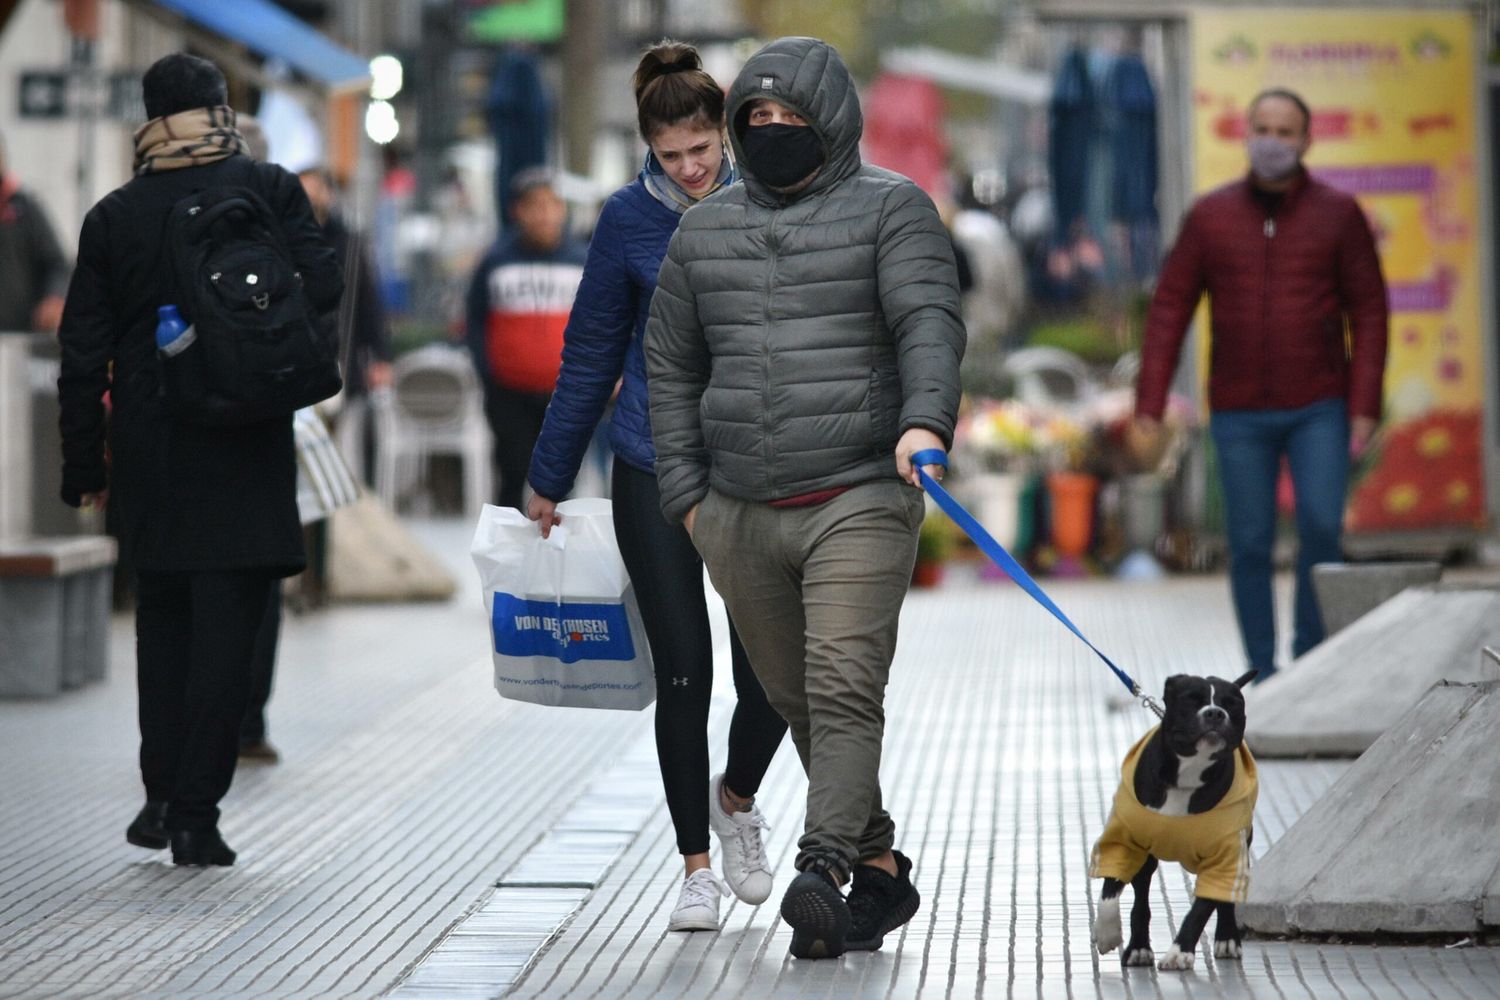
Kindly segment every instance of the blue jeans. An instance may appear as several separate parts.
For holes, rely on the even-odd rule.
[[[1294,657],[1300,656],[1321,642],[1325,633],[1311,581],[1311,567],[1317,563],[1342,561],[1341,534],[1349,468],[1349,424],[1343,399],[1328,399],[1298,409],[1219,411],[1212,414],[1210,428],[1219,457],[1229,543],[1231,591],[1249,667],[1264,672],[1274,669],[1275,639],[1271,561],[1277,519],[1276,487],[1282,455],[1287,457],[1295,492],[1299,548],[1296,570]]]

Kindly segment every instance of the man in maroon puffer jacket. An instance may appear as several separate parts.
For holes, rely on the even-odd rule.
[[[1192,206],[1162,273],[1148,314],[1136,399],[1137,437],[1148,446],[1155,437],[1188,325],[1203,293],[1210,295],[1212,332],[1209,377],[1211,431],[1219,456],[1226,511],[1232,595],[1249,664],[1263,679],[1275,670],[1271,564],[1276,515],[1275,487],[1282,457],[1287,459],[1295,489],[1299,547],[1293,656],[1300,656],[1323,639],[1324,631],[1309,578],[1312,564],[1340,560],[1342,521],[1350,459],[1365,449],[1379,419],[1388,330],[1387,294],[1371,229],[1354,198],[1310,177],[1300,161],[1310,145],[1310,111],[1298,95],[1280,89],[1262,92],[1249,107],[1249,175],[1206,194]]]

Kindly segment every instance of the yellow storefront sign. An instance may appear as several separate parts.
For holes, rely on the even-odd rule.
[[[1245,108],[1251,96],[1268,87],[1287,87],[1302,95],[1313,109],[1313,145],[1307,162],[1314,175],[1355,195],[1371,220],[1390,293],[1392,312],[1383,430],[1379,447],[1363,467],[1351,493],[1348,522],[1351,531],[1370,532],[1482,525],[1484,518],[1482,427],[1483,362],[1480,291],[1479,213],[1471,15],[1461,12],[1353,12],[1345,10],[1200,11],[1193,18],[1196,187],[1201,193],[1245,175]]]

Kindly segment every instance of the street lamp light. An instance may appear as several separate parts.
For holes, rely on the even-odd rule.
[[[370,97],[378,101],[390,101],[402,90],[404,81],[403,67],[401,61],[393,55],[383,54],[375,57],[371,60],[369,66],[371,78]]]
[[[393,105],[384,99],[370,102],[365,115],[365,130],[370,139],[379,145],[386,145],[397,137],[401,128]]]

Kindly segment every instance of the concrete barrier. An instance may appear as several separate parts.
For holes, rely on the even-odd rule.
[[[1442,569],[1441,564],[1434,561],[1409,562],[1331,563],[1315,565],[1312,572],[1313,583],[1326,632],[1330,637],[1410,586],[1434,584],[1440,580]]]
[[[1370,934],[1476,933],[1500,923],[1500,769],[1495,766],[1496,733],[1500,733],[1500,682],[1437,685],[1397,721],[1253,867],[1248,900],[1238,908],[1241,921],[1256,932]]]
[[[1437,682],[1500,680],[1500,665],[1479,655],[1483,646],[1500,646],[1500,587],[1465,584],[1440,584],[1406,589],[1300,658],[1292,666],[1246,692],[1248,720],[1246,742],[1258,756],[1356,756],[1364,752]]]

